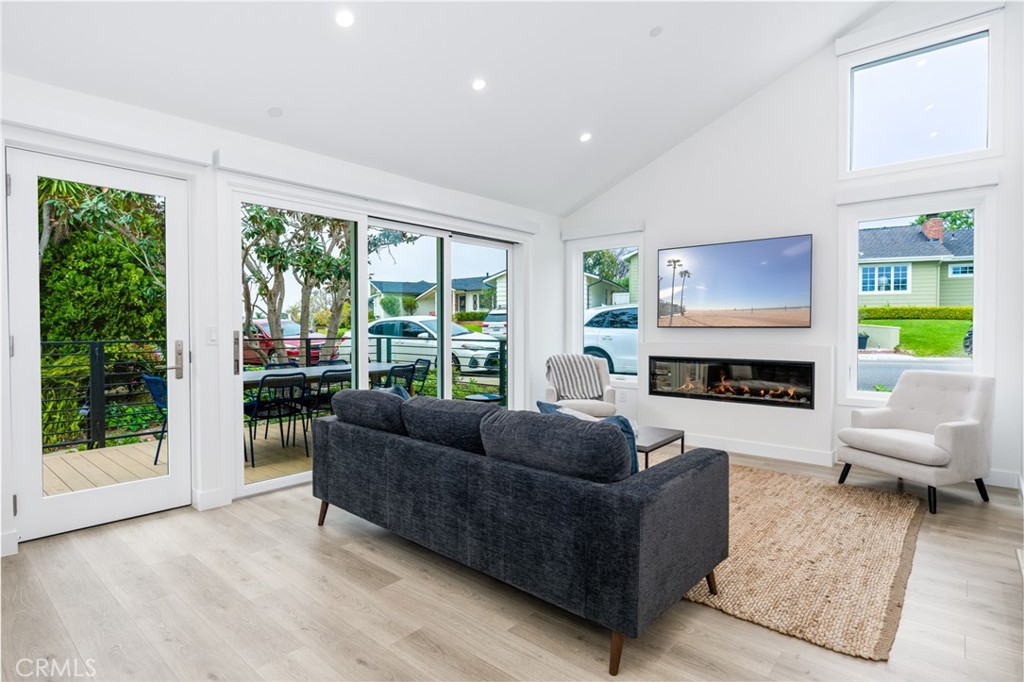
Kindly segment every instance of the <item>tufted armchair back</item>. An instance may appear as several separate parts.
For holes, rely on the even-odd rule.
[[[922,370],[910,370],[903,373],[891,395],[887,406],[893,413],[891,417],[893,426],[933,434],[939,424],[962,421],[976,421],[983,425],[989,424],[992,419],[994,378],[972,374]]]

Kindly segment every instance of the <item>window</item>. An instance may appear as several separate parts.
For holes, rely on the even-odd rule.
[[[851,347],[856,336],[857,348],[853,369],[853,390],[861,392],[885,392],[891,390],[904,370],[919,368],[969,372],[973,370],[973,310],[975,295],[972,262],[948,263],[953,258],[973,258],[976,238],[975,210],[966,209],[906,215],[878,220],[856,221],[856,270],[849,271],[856,279],[856,306],[852,308],[848,330]],[[903,208],[911,211],[920,204],[908,200]]]
[[[974,264],[951,264],[949,267],[949,278],[968,277],[974,277]]]
[[[988,149],[991,144],[989,125],[990,83],[989,63],[990,43],[988,30],[983,30],[855,65],[850,70],[849,170],[854,171]]]
[[[905,265],[861,266],[861,293],[890,292],[904,292],[909,291],[909,266]]]

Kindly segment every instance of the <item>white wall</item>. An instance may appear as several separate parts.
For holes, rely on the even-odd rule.
[[[835,394],[834,359],[838,336],[838,264],[839,254],[837,193],[843,186],[838,177],[839,127],[837,62],[832,45],[568,217],[563,224],[563,236],[571,238],[602,231],[602,225],[643,221],[645,228],[644,271],[655,273],[658,248],[812,232],[814,240],[812,329],[656,329],[653,282],[641,282],[640,301],[646,321],[640,335],[641,372],[637,405],[639,423],[686,428],[687,443],[715,445],[753,454],[832,464],[834,430],[849,423],[849,408],[841,405]],[[1005,154],[973,166],[994,169],[998,177],[998,282],[1000,313],[992,340],[999,374],[992,484],[1017,487],[1021,465],[1022,285],[1020,264],[1024,218],[1021,165],[1021,5],[1016,3],[1006,9]],[[654,353],[697,354],[710,349],[729,357],[819,359],[818,374],[825,369],[831,374],[816,397],[816,409],[810,414],[790,414],[799,410],[675,399],[647,395],[646,357]],[[889,181],[858,181],[861,188]]]
[[[45,85],[5,74],[2,91],[4,143],[183,177],[189,182],[192,300],[203,304],[194,306],[191,324],[193,359],[193,504],[201,508],[225,504],[234,497],[234,475],[242,460],[232,458],[238,444],[237,428],[226,428],[237,402],[230,342],[209,343],[208,333],[215,330],[217,339],[230,340],[237,325],[238,289],[229,265],[238,259],[238,229],[231,217],[228,178],[253,178],[254,185],[269,179],[303,192],[335,193],[345,205],[386,207],[392,214],[412,221],[423,215],[464,232],[521,242],[512,282],[522,304],[513,307],[513,342],[519,349],[519,376],[511,378],[518,405],[530,404],[544,388],[543,358],[562,349],[557,333],[528,335],[522,329],[559,329],[562,312],[561,243],[557,217],[440,187],[168,115]],[[13,493],[12,452],[5,439],[2,457],[3,532],[14,532],[8,501]],[[543,305],[529,306],[530,300],[543,301]]]

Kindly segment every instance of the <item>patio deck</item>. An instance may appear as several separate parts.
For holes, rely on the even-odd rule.
[[[165,441],[159,463],[154,466],[153,461],[157,445],[156,440],[76,452],[52,453],[43,456],[43,495],[48,496],[112,485],[165,475],[168,471],[167,454],[170,441]],[[279,433],[272,429],[265,440],[261,429],[255,440],[256,468],[245,463],[245,483],[249,484],[311,470],[311,459],[306,457],[299,433],[298,445],[281,448]],[[311,454],[312,450],[311,434],[308,434]],[[247,440],[245,429],[240,431]]]

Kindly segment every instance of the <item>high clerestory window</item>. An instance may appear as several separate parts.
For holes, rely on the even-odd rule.
[[[992,147],[990,73],[991,55],[990,30],[982,29],[932,43],[907,41],[896,47],[907,49],[894,53],[874,49],[848,56],[844,61],[848,74],[848,127],[847,172],[856,172],[987,151]]]

